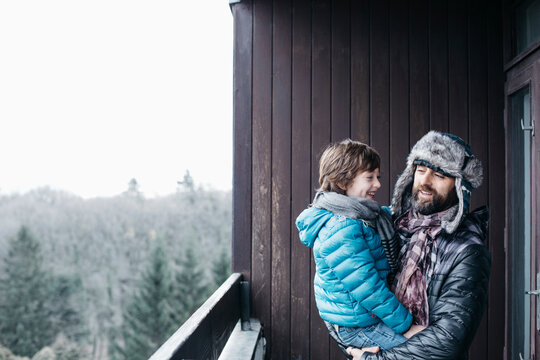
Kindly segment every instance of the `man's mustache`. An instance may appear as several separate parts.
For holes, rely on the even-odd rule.
[[[427,192],[436,193],[436,191],[428,185],[427,186],[419,185],[416,190],[417,190],[417,192],[419,191],[423,191]]]

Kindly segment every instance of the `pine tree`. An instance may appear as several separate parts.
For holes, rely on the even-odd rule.
[[[195,185],[194,180],[189,171],[190,170],[186,170],[182,181],[178,181],[177,184],[181,186],[185,191],[192,192],[195,190]]]
[[[55,334],[52,328],[47,307],[48,295],[47,282],[49,278],[43,267],[43,263],[40,245],[30,232],[28,228],[23,225],[16,236],[10,240],[8,253],[5,259],[4,266],[0,280],[0,342],[15,354],[30,357],[46,345],[51,344]]]
[[[199,195],[195,190],[195,183],[193,178],[188,170],[186,170],[182,181],[178,181],[177,194],[181,194],[181,198],[188,202],[189,202],[190,206],[194,206],[195,203]]]
[[[140,359],[145,360],[174,332],[175,328],[171,315],[171,308],[169,304],[171,296],[171,275],[167,258],[162,246],[158,245],[152,252],[150,258],[150,263],[143,273],[139,286],[127,307],[123,317],[123,322],[121,335],[123,344],[116,344],[113,356],[116,358],[134,360]]]
[[[56,276],[51,278],[48,284],[49,290],[49,296],[46,303],[47,308],[52,327],[58,335],[60,333],[70,341],[79,341],[88,335],[88,331],[84,323],[81,312],[76,308],[75,301],[75,296],[81,293],[83,288],[81,279],[76,276],[67,276]]]
[[[212,271],[214,286],[214,290],[218,288],[226,281],[231,274],[231,263],[230,252],[227,251],[225,247],[222,246],[221,252],[218,256],[217,260],[212,264]]]
[[[122,194],[125,196],[129,198],[139,200],[139,201],[143,200],[143,195],[141,191],[140,190],[140,185],[136,179],[132,178],[129,182],[128,185],[128,189]]]
[[[0,345],[0,360],[30,360],[30,358],[26,357],[20,357],[13,354],[9,349],[5,348]]]
[[[47,346],[48,347],[45,347],[39,351],[33,356],[31,360],[57,360],[56,355],[53,349],[52,348]]]
[[[178,326],[188,319],[195,310],[205,301],[208,296],[208,286],[205,280],[205,275],[203,270],[199,266],[201,258],[196,251],[193,242],[188,241],[183,255],[177,261],[177,265],[178,269],[176,273],[174,285],[174,297],[175,311],[174,315]]]
[[[56,339],[54,344],[52,346],[55,356],[55,360],[79,360],[89,358],[83,347],[75,343],[70,341],[67,337],[62,334],[60,334]]]

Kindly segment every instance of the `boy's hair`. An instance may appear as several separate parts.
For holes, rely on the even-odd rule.
[[[342,141],[329,144],[325,149],[320,159],[319,174],[319,181],[320,187],[317,191],[330,191],[345,195],[346,193],[345,189],[350,185],[358,173],[362,171],[373,171],[380,167],[380,157],[377,151],[373,148],[361,142],[348,139]]]

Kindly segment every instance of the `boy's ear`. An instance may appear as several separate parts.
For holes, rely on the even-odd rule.
[[[341,190],[346,191],[347,191],[347,186],[342,182],[338,182],[337,185]]]

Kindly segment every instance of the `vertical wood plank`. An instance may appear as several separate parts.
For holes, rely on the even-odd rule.
[[[486,3],[481,0],[470,4],[469,29],[470,38],[469,45],[470,62],[469,67],[469,141],[473,152],[482,162],[484,169],[484,174],[489,174],[488,147],[487,96],[487,68],[488,64],[487,57],[487,32],[485,16]],[[486,354],[488,345],[487,340],[487,328],[488,328],[486,311],[484,315],[470,349],[469,356],[472,359],[480,359]],[[489,183],[484,182],[481,187],[473,191],[471,198],[471,209],[487,204],[488,198]]]
[[[312,164],[312,185],[313,189],[318,188],[318,162],[323,149],[330,142],[331,136],[331,24],[331,12],[330,3],[326,0],[313,0],[312,5],[312,66]]]
[[[331,78],[330,80],[331,68],[330,58],[331,50],[331,11],[330,2],[326,0],[313,0],[312,5],[312,98],[311,106],[312,110],[312,131],[311,135],[312,157],[312,189],[318,188],[318,165],[320,155],[323,149],[330,141],[330,119],[331,113],[330,100]],[[327,360],[329,356],[329,337],[328,332],[318,313],[313,294],[313,285],[310,289],[311,308],[310,323],[310,360]],[[311,280],[315,273],[315,265],[311,260]]]
[[[373,1],[371,7],[371,17],[372,21],[371,28],[371,101],[371,144],[379,152],[381,159],[381,187],[376,196],[376,200],[382,204],[387,204],[390,200],[390,179],[389,175],[390,163],[390,150],[389,141],[390,137],[389,110],[389,31],[388,16],[389,6],[387,0]]]
[[[366,143],[370,142],[369,132],[370,126],[369,117],[370,119],[370,95],[369,91],[370,81],[370,9],[369,0],[357,0],[351,2],[351,43],[351,138]]]
[[[311,201],[310,179],[311,173],[310,161],[311,157],[310,141],[311,125],[310,119],[311,105],[311,5],[309,0],[295,0],[293,6],[293,22],[292,79],[292,198],[291,253],[291,350],[290,360],[309,359],[309,337],[310,329],[309,325],[310,311],[310,290],[313,285],[310,273],[311,259],[310,260],[311,249],[304,246],[300,241],[294,220]]]
[[[489,174],[487,134],[488,127],[487,120],[487,68],[488,64],[487,53],[487,31],[484,11],[486,8],[484,1],[477,1],[470,5],[470,17],[469,22],[470,40],[469,51],[470,55],[469,62],[469,139],[473,152],[482,162],[484,169],[484,174]],[[486,204],[488,199],[488,187],[485,182],[479,189],[476,189],[471,198],[471,209]]]
[[[332,141],[339,141],[344,139],[350,137],[350,51],[350,0],[343,0],[339,1],[332,1],[332,55],[331,59],[332,69],[331,107]]]
[[[392,4],[389,15],[390,33],[390,141],[390,155],[390,169],[381,169],[381,171],[390,173],[389,182],[389,186],[390,194],[392,194],[394,184],[403,169],[409,150],[409,40],[408,32],[409,26],[409,20],[408,15],[409,5],[407,0],[403,0]]]
[[[430,61],[429,65],[430,93],[430,128],[436,130],[446,132],[448,131],[448,47],[447,0],[431,1],[429,4],[430,11],[429,16],[430,21],[429,42],[429,53]]]
[[[253,150],[252,183],[252,252],[251,256],[252,266],[252,298],[254,314],[269,331],[271,323],[271,281],[272,277],[271,260],[271,237],[272,233],[271,202],[271,152],[267,150],[271,148],[272,118],[272,45],[272,5],[269,1],[253,0],[253,126],[252,133],[254,146]],[[271,345],[271,331],[268,340]]]
[[[270,357],[274,359],[287,359],[290,355],[290,300],[291,232],[291,120],[291,77],[292,47],[291,0],[274,0],[273,53],[273,82],[272,163],[272,291],[271,295],[272,327],[272,342],[277,345],[270,350]]]
[[[343,0],[339,1],[332,1],[332,55],[331,59],[332,69],[331,107],[332,141],[339,141],[350,137],[350,105],[351,101],[350,96],[350,68],[351,64],[350,53],[350,0]],[[343,358],[343,354],[336,342],[330,339],[330,352],[329,359],[331,360]]]
[[[512,27],[513,1],[511,0],[502,0],[503,15],[504,13],[503,19],[503,40],[503,65],[511,61],[514,56],[514,49],[515,45],[513,43],[513,31]]]
[[[448,59],[449,103],[449,132],[458,136],[464,139],[468,139],[468,52],[468,20],[467,16],[468,10],[467,0],[457,0],[448,2]]]
[[[489,157],[489,172],[487,182],[489,193],[490,220],[489,239],[489,247],[492,258],[492,264],[489,288],[489,297],[487,310],[488,332],[488,342],[487,353],[484,359],[496,359],[502,356],[504,349],[504,331],[505,323],[503,315],[505,311],[504,305],[505,291],[504,285],[505,270],[504,235],[505,211],[505,197],[500,195],[505,193],[505,176],[500,176],[506,172],[505,165],[505,152],[504,148],[505,138],[504,122],[502,117],[504,105],[504,82],[502,70],[503,62],[502,25],[501,5],[500,1],[494,1],[488,8],[488,27],[487,42],[488,50],[487,79],[488,83],[487,88],[488,133],[489,145],[488,151]]]
[[[234,19],[234,64],[233,85],[234,89],[233,96],[233,114],[234,118],[233,127],[234,140],[233,163],[233,213],[232,268],[234,272],[241,272],[248,282],[251,278],[251,263],[250,259],[251,249],[251,162],[252,144],[251,140],[252,84],[252,19],[251,2],[247,1],[232,7]]]
[[[425,69],[429,69],[428,40],[428,4],[427,0],[410,0],[409,21],[409,51],[410,83],[409,89],[410,107],[410,146],[413,146],[429,129],[429,72]]]

